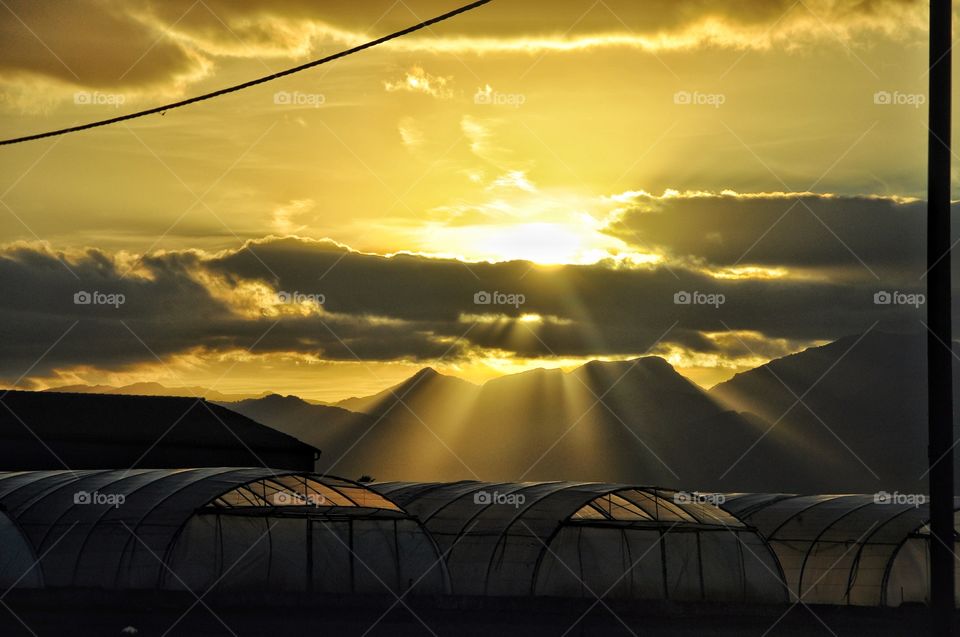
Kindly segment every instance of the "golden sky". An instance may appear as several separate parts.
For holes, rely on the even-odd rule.
[[[660,354],[691,378],[706,386],[775,357],[868,328],[876,319],[889,330],[917,326],[917,307],[873,304],[876,291],[921,289],[926,141],[926,3],[903,0],[739,0],[561,1],[496,0],[485,7],[387,45],[279,81],[130,123],[0,149],[0,220],[5,384],[43,387],[74,383],[125,383],[146,380],[240,392],[275,391],[328,400],[380,390],[426,365],[476,381],[537,366],[569,368],[589,360]],[[103,118],[220,88],[331,53],[457,7],[449,1],[89,1],[81,2],[7,2],[0,12],[0,136],[11,137]],[[123,304],[74,304],[78,291],[124,294]],[[496,291],[524,302],[475,303],[474,294]],[[674,303],[682,291],[724,301]]]

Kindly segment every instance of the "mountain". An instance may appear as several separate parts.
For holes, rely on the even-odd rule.
[[[244,401],[219,403],[224,406],[322,449],[323,453],[318,465],[323,471],[355,478],[363,474],[372,475],[379,479],[395,479],[412,474],[414,466],[420,468],[418,475],[463,476],[463,472],[443,460],[450,454],[422,423],[426,421],[456,424],[450,418],[457,405],[468,404],[480,387],[466,381],[440,374],[428,366],[399,384],[371,396],[350,398],[331,405],[310,404],[295,396],[282,397],[275,395]],[[431,457],[425,461],[421,456],[430,453]]]
[[[781,469],[762,458],[751,459],[731,473],[723,475],[754,438],[755,422],[722,408],[699,387],[678,373],[661,357],[646,357],[622,362],[592,362],[566,373],[558,370],[536,370],[487,382],[465,428],[473,432],[487,430],[468,446],[464,459],[468,465],[481,464],[486,456],[503,457],[503,462],[496,467],[494,479],[504,479],[520,470],[522,479],[543,480],[553,479],[600,480],[721,490],[756,489]]]
[[[366,473],[382,480],[597,480],[654,484],[706,490],[816,492],[926,492],[926,336],[872,331],[777,359],[704,391],[656,356],[617,362],[591,362],[568,372],[540,369],[499,377],[479,386],[426,368],[399,385],[369,397],[347,399],[334,406],[311,405],[294,397],[270,397],[230,404],[231,408],[325,450],[318,467],[353,477]]]
[[[653,356],[618,362],[593,361],[570,371],[538,369],[500,377],[478,385],[424,368],[400,384],[371,396],[349,398],[333,405],[311,403],[295,396],[269,395],[239,400],[220,394],[219,404],[323,450],[317,469],[354,478],[367,473],[381,480],[443,481],[476,478],[493,481],[566,480],[626,482],[705,490],[815,492],[925,492],[926,402],[925,337],[921,334],[893,334],[871,331],[769,362],[705,391],[676,372],[665,360]],[[150,382],[109,389],[109,393],[199,393],[203,388],[168,388]]]
[[[600,480],[715,489],[743,490],[767,488],[794,488],[802,484],[804,467],[787,459],[750,455],[727,474],[727,470],[763,430],[756,417],[740,415],[725,408],[657,356],[628,361],[588,363],[569,372],[540,369],[493,379],[480,386],[426,368],[398,385],[370,397],[346,399],[333,407],[310,405],[294,397],[270,397],[224,405],[324,450],[318,468],[353,478],[366,473],[382,480],[453,480],[478,477],[487,480]]]
[[[415,405],[430,409],[439,404],[445,404],[450,401],[462,400],[478,391],[479,387],[467,381],[438,373],[433,369],[429,367],[420,370],[408,379],[399,384],[371,396],[350,398],[334,403],[334,406],[354,412],[373,414],[381,413],[396,402],[398,398],[408,405]]]
[[[261,397],[270,393],[265,391],[259,394],[225,394],[215,390],[197,386],[169,387],[156,382],[140,382],[122,386],[100,385],[86,385],[80,384],[61,386],[44,390],[48,392],[144,396],[191,397],[203,397],[210,401],[236,401],[244,399]]]
[[[921,333],[894,334],[871,331],[788,356],[738,375],[710,390],[709,395],[722,405],[741,412],[749,412],[762,420],[770,431],[750,454],[799,455],[820,468],[807,490],[838,490],[868,492],[897,490],[910,493],[927,492],[925,477],[927,463],[926,335]]]
[[[250,398],[238,401],[218,401],[217,404],[292,436],[303,441],[312,440],[329,440],[336,432],[347,431],[368,421],[368,417],[338,407],[308,402],[296,396],[283,396],[276,394],[269,394],[261,398]]]

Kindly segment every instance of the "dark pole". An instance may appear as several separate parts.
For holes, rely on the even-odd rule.
[[[928,278],[928,384],[930,488],[931,533],[930,550],[930,585],[933,634],[939,637],[951,637],[954,606],[954,583],[953,464],[952,352],[945,345],[952,346],[951,304],[950,211],[951,187],[951,62],[952,0],[930,0],[929,136],[928,141],[928,244],[927,248]]]

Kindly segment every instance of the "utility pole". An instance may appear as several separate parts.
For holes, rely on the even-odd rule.
[[[955,595],[953,498],[954,494],[952,344],[951,305],[951,223],[950,216],[951,184],[951,94],[952,0],[930,0],[929,134],[928,139],[928,229],[927,241],[928,291],[928,441],[931,538],[929,542],[932,634],[938,637],[952,637]]]

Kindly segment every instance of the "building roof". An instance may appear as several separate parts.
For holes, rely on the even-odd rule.
[[[0,408],[0,439],[34,441],[39,439],[56,451],[56,440],[103,445],[139,445],[146,451],[151,445],[192,449],[247,449],[252,451],[250,464],[257,464],[255,456],[258,450],[308,454],[317,452],[314,448],[294,438],[213,403],[198,398],[13,391],[9,391],[1,398],[4,408]]]

